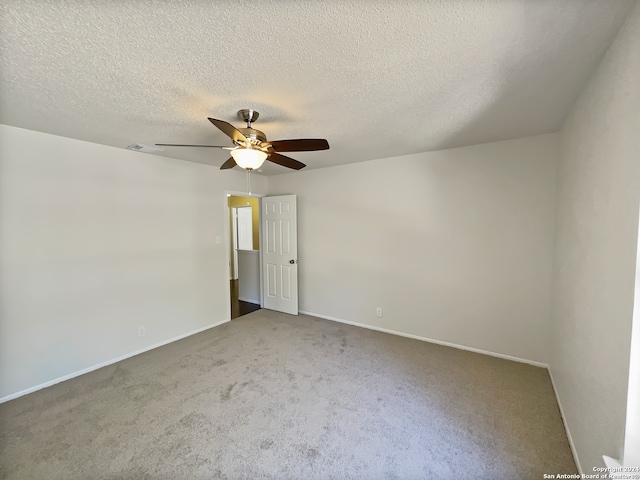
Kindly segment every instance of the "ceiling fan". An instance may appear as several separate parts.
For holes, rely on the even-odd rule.
[[[223,170],[232,168],[237,165],[249,171],[259,168],[267,160],[280,165],[297,170],[304,168],[306,165],[289,157],[280,154],[279,152],[314,151],[330,149],[326,139],[305,139],[281,140],[268,142],[265,134],[250,125],[258,119],[260,113],[251,109],[240,109],[237,114],[247,123],[247,128],[237,129],[228,122],[208,117],[209,121],[232,139],[234,146],[195,145],[175,144],[155,144],[160,146],[197,147],[222,148],[230,151],[231,157],[219,168]]]

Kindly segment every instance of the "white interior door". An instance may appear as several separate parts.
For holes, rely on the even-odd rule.
[[[264,308],[270,309],[294,315],[298,315],[298,287],[297,242],[297,208],[295,195],[262,197],[263,253],[262,257],[263,267],[263,294]]]

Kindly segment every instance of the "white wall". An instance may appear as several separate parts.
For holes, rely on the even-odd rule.
[[[158,156],[154,156],[0,125],[0,377],[0,398],[227,319],[228,270],[225,244],[215,244],[215,236],[225,236],[228,220],[225,189],[243,191],[246,177],[240,172],[220,172],[217,168]],[[253,189],[265,192],[266,178],[253,177]],[[144,324],[147,335],[139,339],[136,328]]]
[[[260,252],[257,250],[238,250],[238,299],[243,301],[260,304]]]
[[[558,195],[550,367],[582,470],[591,474],[593,466],[603,466],[601,454],[621,459],[623,445],[632,317],[640,183],[640,6],[637,5],[574,107],[561,132],[561,158],[558,171]]]
[[[636,252],[636,264],[634,298],[633,321],[632,334],[630,349],[631,349],[629,365],[629,384],[628,388],[625,436],[624,447],[624,455],[623,464],[628,467],[633,466],[640,467],[640,261],[640,242],[639,240]]]
[[[515,140],[393,158],[269,177],[269,194],[298,194],[298,214],[300,310],[539,362],[546,362],[549,327],[553,237],[555,173],[558,150],[557,135],[547,135]],[[383,318],[375,318],[375,307],[383,307]]]

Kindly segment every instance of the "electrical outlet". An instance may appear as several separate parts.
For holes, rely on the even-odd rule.
[[[139,326],[138,329],[138,336],[141,337],[145,336],[146,332],[146,330],[144,326]]]
[[[381,317],[383,316],[382,309],[381,307],[377,307],[376,310],[376,315],[377,317]]]

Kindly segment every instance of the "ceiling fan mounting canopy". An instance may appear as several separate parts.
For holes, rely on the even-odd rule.
[[[247,127],[238,129],[226,121],[211,118],[207,119],[225,134],[230,137],[234,145],[233,147],[210,145],[162,144],[155,144],[161,146],[200,147],[223,148],[231,151],[231,157],[219,168],[224,169],[232,168],[237,165],[247,170],[258,168],[266,160],[290,168],[298,170],[305,167],[306,165],[289,157],[280,154],[279,152],[314,151],[330,149],[326,139],[305,139],[283,140],[267,142],[267,137],[262,131],[252,128],[251,124],[258,119],[259,113],[252,109],[242,109],[237,112],[239,117],[246,121]]]
[[[237,112],[238,116],[244,120],[248,125],[250,128],[250,123],[252,123],[256,121],[259,117],[259,112],[256,111],[252,109],[242,109]]]

